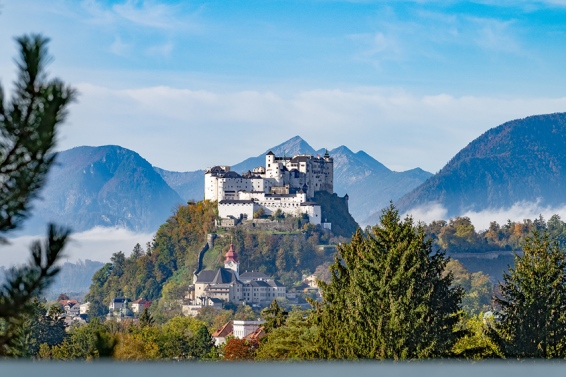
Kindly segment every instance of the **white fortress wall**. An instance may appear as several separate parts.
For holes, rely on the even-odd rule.
[[[322,216],[321,215],[321,208],[319,204],[313,203],[308,204],[304,203],[301,207],[302,213],[306,213],[309,217],[309,222],[312,224],[316,225],[320,225],[322,221],[321,220]]]
[[[262,206],[268,216],[279,210],[286,214],[296,216],[306,213],[312,223],[321,224],[320,205],[308,201],[313,199],[315,191],[322,191],[333,192],[333,160],[327,153],[323,157],[308,155],[299,155],[292,157],[277,157],[270,151],[266,156],[266,167],[258,167],[242,176],[230,170],[230,166],[216,166],[207,170],[205,174],[205,199],[219,201],[219,214],[222,219],[231,216],[238,218],[243,214],[252,219],[254,212]],[[303,193],[305,186],[307,191]]]
[[[238,218],[241,216],[247,217],[247,219],[253,219],[253,213],[259,209],[259,205],[251,200],[223,200],[218,203],[218,210],[220,218],[227,218],[231,216]]]
[[[205,175],[205,195],[204,200],[217,201],[218,199],[218,178],[207,172]]]

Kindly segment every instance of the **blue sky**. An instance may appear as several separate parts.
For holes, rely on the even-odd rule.
[[[0,77],[7,88],[14,79],[15,36],[38,31],[51,38],[50,50],[55,59],[49,71],[78,88],[81,94],[60,134],[60,149],[81,145],[117,144],[135,150],[153,164],[169,170],[193,170],[217,164],[233,164],[299,134],[315,148],[333,148],[343,144],[356,151],[362,149],[392,169],[403,170],[418,166],[435,173],[458,151],[483,132],[506,121],[535,114],[566,111],[566,1],[345,1],[306,0],[296,1],[192,1],[0,0]]]

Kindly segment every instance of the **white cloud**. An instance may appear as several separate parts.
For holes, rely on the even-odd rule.
[[[146,49],[146,54],[149,56],[154,56],[163,57],[167,58],[170,57],[172,50],[173,52],[174,44],[170,41],[163,44],[157,45],[152,46]]]
[[[373,21],[374,32],[347,35],[355,45],[357,52],[353,54],[355,59],[373,64],[378,70],[385,70],[384,63],[414,65],[425,65],[437,62],[447,63],[460,61],[461,57],[456,51],[463,49],[488,57],[501,54],[527,56],[526,50],[520,43],[525,31],[519,27],[524,24],[503,13],[491,17],[471,16],[475,13],[448,13],[441,7],[436,10],[424,10],[428,7],[410,7],[401,11],[385,5],[376,12]]]
[[[121,3],[115,4],[109,7],[96,0],[84,0],[81,5],[84,10],[88,13],[89,17],[88,22],[96,24],[108,25],[119,25],[123,27],[125,22],[135,25],[157,29],[181,31],[195,26],[192,14],[186,12],[187,8],[183,3],[171,4],[166,4],[161,2],[146,0],[127,0]]]
[[[171,29],[184,28],[187,24],[179,18],[181,6],[161,3],[156,1],[151,1],[129,0],[124,3],[114,5],[112,8],[117,15],[135,24],[147,27],[152,27],[162,29]]]
[[[506,223],[509,219],[513,221],[521,221],[525,219],[533,219],[538,218],[541,214],[547,221],[552,215],[557,214],[564,219],[566,215],[566,204],[558,207],[544,206],[540,204],[540,201],[532,202],[521,201],[514,204],[510,208],[490,209],[478,212],[468,211],[463,216],[469,217],[476,228],[477,229],[488,229],[490,221],[497,221],[500,225]]]
[[[412,216],[415,222],[423,222],[429,224],[433,221],[438,220],[447,220],[447,211],[441,204],[436,202],[432,202],[415,208],[406,213],[401,216],[404,217],[408,215]]]
[[[501,225],[505,224],[509,220],[516,222],[521,222],[526,219],[534,220],[541,215],[546,220],[557,213],[562,219],[566,219],[566,205],[555,207],[542,205],[539,199],[534,202],[522,201],[518,202],[507,208],[492,208],[480,211],[468,211],[459,215],[463,217],[469,217],[477,231],[484,230],[489,228],[490,222],[495,221]],[[415,208],[409,211],[415,220],[429,223],[435,220],[448,220],[447,211],[441,204],[435,202],[426,204]]]
[[[506,52],[521,55],[525,53],[520,45],[519,40],[512,29],[514,22],[512,21],[502,21],[494,19],[478,18],[470,18],[470,20],[478,26],[475,35],[474,40],[477,45],[483,49],[498,53]]]
[[[295,135],[300,135],[317,148],[345,145],[354,150],[362,149],[389,167],[398,170],[420,167],[433,172],[438,170],[463,147],[489,129],[506,121],[531,115],[564,111],[566,107],[566,98],[499,98],[464,96],[456,97],[446,94],[420,96],[403,90],[380,88],[366,88],[300,91],[285,97],[273,91],[244,91],[228,92],[181,89],[164,86],[124,90],[115,90],[90,84],[77,85],[81,94],[78,104],[71,108],[69,122],[63,129],[60,147],[64,149],[79,145],[117,144],[135,150],[153,164],[168,169],[182,171],[201,169],[214,164],[232,164],[259,153]]]
[[[74,262],[87,259],[104,262],[108,262],[112,254],[122,250],[127,255],[129,255],[135,244],[140,243],[145,249],[145,244],[153,239],[153,234],[136,233],[120,228],[107,228],[97,227],[85,232],[73,234],[70,241],[64,250],[64,255],[63,262]],[[29,247],[33,241],[40,239],[40,236],[21,236],[23,237],[12,238],[9,245],[0,246],[0,265],[8,266],[24,263],[29,260],[30,251]]]

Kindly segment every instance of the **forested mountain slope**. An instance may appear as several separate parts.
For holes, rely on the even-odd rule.
[[[539,115],[511,121],[491,129],[473,141],[450,160],[446,166],[424,183],[397,201],[398,207],[404,211],[430,203],[438,203],[446,208],[450,217],[456,216],[469,211],[509,207],[520,201],[539,202],[545,206],[560,206],[566,202],[566,113]]]
[[[75,232],[87,230],[97,226],[111,227],[116,226],[138,231],[153,231],[169,217],[176,206],[184,202],[179,196],[162,178],[146,160],[133,151],[117,146],[104,146],[100,147],[79,147],[58,153],[55,165],[49,174],[47,185],[41,192],[41,199],[35,202],[34,217],[26,223],[26,232],[40,234],[47,221],[53,221],[71,227]]]

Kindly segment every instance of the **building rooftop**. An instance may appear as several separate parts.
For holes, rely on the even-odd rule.
[[[197,275],[197,279],[195,283],[199,284],[215,284],[215,285],[232,283],[237,281],[237,278],[235,272],[229,269],[224,268],[220,268],[217,270],[206,270],[202,271]]]
[[[221,204],[250,204],[255,202],[252,200],[222,200],[218,203]]]
[[[212,335],[212,337],[226,337],[232,334],[233,332],[233,324],[231,320],[224,325],[215,331]]]
[[[268,282],[261,280],[253,280],[247,283],[248,284],[253,287],[271,287],[269,283],[268,285]]]
[[[283,284],[276,280],[270,280],[266,282],[268,283],[268,284],[273,287],[286,287]]]
[[[241,274],[240,275],[240,280],[244,281],[255,280],[268,280],[269,278],[266,274],[258,271],[253,271],[249,272],[247,271]]]

